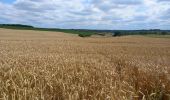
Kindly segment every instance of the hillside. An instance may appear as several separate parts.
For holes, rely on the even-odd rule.
[[[75,34],[79,34],[79,36],[90,36],[95,34],[103,36],[103,35],[108,34],[116,34],[114,33],[118,34],[114,36],[118,36],[131,35],[152,35],[150,34],[155,35],[170,35],[170,30],[161,30],[157,29],[143,30],[97,30],[81,29],[67,29],[51,28],[40,28],[28,25],[12,24],[0,24],[0,28],[14,29],[25,30],[32,30],[43,31],[47,31],[62,32]]]

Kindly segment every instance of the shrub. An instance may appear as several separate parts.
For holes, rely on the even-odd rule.
[[[79,36],[82,37],[90,37],[91,35],[92,34],[80,33]]]
[[[164,32],[166,31],[162,32],[161,31],[161,35],[168,35],[168,32]]]
[[[119,36],[121,36],[121,32],[117,31],[115,32],[114,32],[112,36],[114,37]]]

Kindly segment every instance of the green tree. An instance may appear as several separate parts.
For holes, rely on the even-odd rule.
[[[117,36],[121,36],[121,32],[117,31],[113,33],[113,36],[116,37]]]

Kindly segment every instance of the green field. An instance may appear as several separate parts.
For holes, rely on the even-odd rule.
[[[159,38],[170,38],[170,35],[159,35],[152,34],[148,35],[144,35],[148,37]]]

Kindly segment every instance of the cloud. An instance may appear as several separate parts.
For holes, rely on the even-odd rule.
[[[170,2],[170,0],[157,0],[160,2]]]
[[[166,20],[168,22],[169,21],[170,23],[170,9],[169,9],[165,11],[163,15],[160,16],[161,21],[162,20]]]
[[[155,28],[159,27],[163,29],[167,29],[167,26],[169,26],[170,10],[170,5],[169,0],[63,0],[26,0],[17,0],[12,3],[7,4],[0,1],[0,23],[12,23],[29,24],[40,27],[47,27],[70,28],[74,28],[107,29],[133,29]]]

